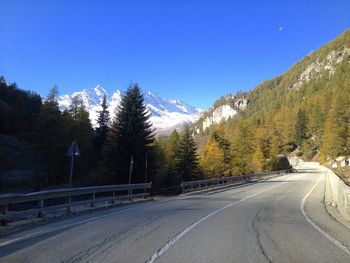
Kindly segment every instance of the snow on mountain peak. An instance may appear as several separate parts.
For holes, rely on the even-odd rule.
[[[150,91],[143,93],[145,105],[150,114],[150,120],[157,132],[162,133],[166,133],[177,127],[181,127],[187,123],[192,123],[198,120],[202,111],[202,110],[191,106],[177,99],[167,100],[160,97],[156,94]],[[106,90],[100,85],[98,85],[94,88],[84,89],[79,92],[75,92],[71,95],[64,95],[59,97],[58,102],[61,110],[69,109],[72,102],[73,97],[78,96],[82,101],[84,105],[89,112],[89,117],[94,128],[97,124],[98,112],[102,109],[101,104],[104,96],[106,96],[108,109],[113,120],[117,107],[119,106],[122,99],[122,92],[118,89],[110,96]]]
[[[103,95],[107,95],[108,94],[107,92],[102,86],[98,85],[94,88],[94,92],[95,90],[96,95],[100,97],[101,95],[103,98]]]

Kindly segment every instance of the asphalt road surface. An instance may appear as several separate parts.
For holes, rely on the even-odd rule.
[[[321,167],[308,163],[298,167],[298,173],[290,174],[259,183],[253,183],[229,189],[212,191],[207,193],[178,196],[140,204],[101,210],[71,217],[42,225],[36,225],[8,235],[0,236],[0,262],[62,262],[66,263],[79,262],[200,262],[350,262],[350,230],[336,221],[326,213],[323,203],[325,177]]]

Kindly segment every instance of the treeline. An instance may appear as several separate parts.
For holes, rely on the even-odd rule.
[[[22,90],[18,88],[16,84],[7,84],[4,78],[1,75],[0,80],[0,132],[10,134],[24,136],[27,132],[29,127],[35,122],[37,118],[41,108],[42,100],[40,96],[34,92]]]
[[[75,159],[73,185],[123,184],[129,182],[129,174],[132,160],[133,166],[131,183],[153,182],[155,188],[177,185],[183,180],[187,180],[200,177],[195,143],[189,129],[185,129],[185,131],[181,136],[175,132],[170,136],[168,145],[163,149],[162,139],[156,139],[154,131],[149,120],[149,115],[145,107],[142,94],[136,84],[129,87],[123,96],[121,104],[116,110],[115,116],[112,120],[108,113],[106,98],[103,99],[97,121],[97,127],[93,128],[89,119],[89,114],[79,97],[75,97],[69,109],[61,111],[57,102],[58,88],[53,86],[45,101],[41,101],[41,97],[37,94],[19,89],[15,84],[8,84],[2,76],[0,83],[0,116],[1,122],[0,133],[14,137],[30,145],[32,150],[31,155],[31,162],[36,165],[36,174],[44,174],[45,182],[39,187],[59,187],[67,185],[68,174],[70,162],[67,152],[70,145],[75,139],[79,147],[81,155]],[[5,162],[11,163],[4,147],[0,147],[1,170],[16,170],[16,164],[11,167]]]

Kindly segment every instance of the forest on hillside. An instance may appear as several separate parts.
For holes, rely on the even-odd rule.
[[[285,73],[273,79],[264,82],[245,95],[249,102],[247,108],[236,116],[210,128],[197,135],[196,139],[199,143],[202,168],[205,174],[214,176],[212,167],[221,174],[238,173],[246,173],[276,168],[275,158],[279,154],[289,155],[294,154],[306,160],[316,160],[326,164],[340,156],[350,156],[350,29],[333,41],[310,54],[294,65]]]

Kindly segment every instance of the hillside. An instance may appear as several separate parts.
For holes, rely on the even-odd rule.
[[[267,169],[272,169],[271,164],[267,164],[276,154],[286,154],[292,151],[306,159],[319,159],[325,161],[334,159],[338,156],[350,156],[350,30],[348,30],[332,41],[307,55],[300,61],[296,63],[286,72],[270,80],[264,82],[243,95],[245,102],[244,107],[237,111],[227,119],[223,113],[220,120],[208,125],[203,125],[203,120],[196,123],[195,128],[202,128],[196,138],[200,145],[200,154],[205,160],[208,150],[221,152],[219,146],[217,150],[210,145],[213,141],[213,134],[219,132],[223,138],[230,143],[233,162],[231,161],[229,166],[235,171],[244,173],[252,170]],[[223,97],[204,116],[209,116],[218,109],[231,105],[227,101],[232,95]],[[245,157],[238,151],[244,147]],[[203,162],[203,166],[208,165]]]

